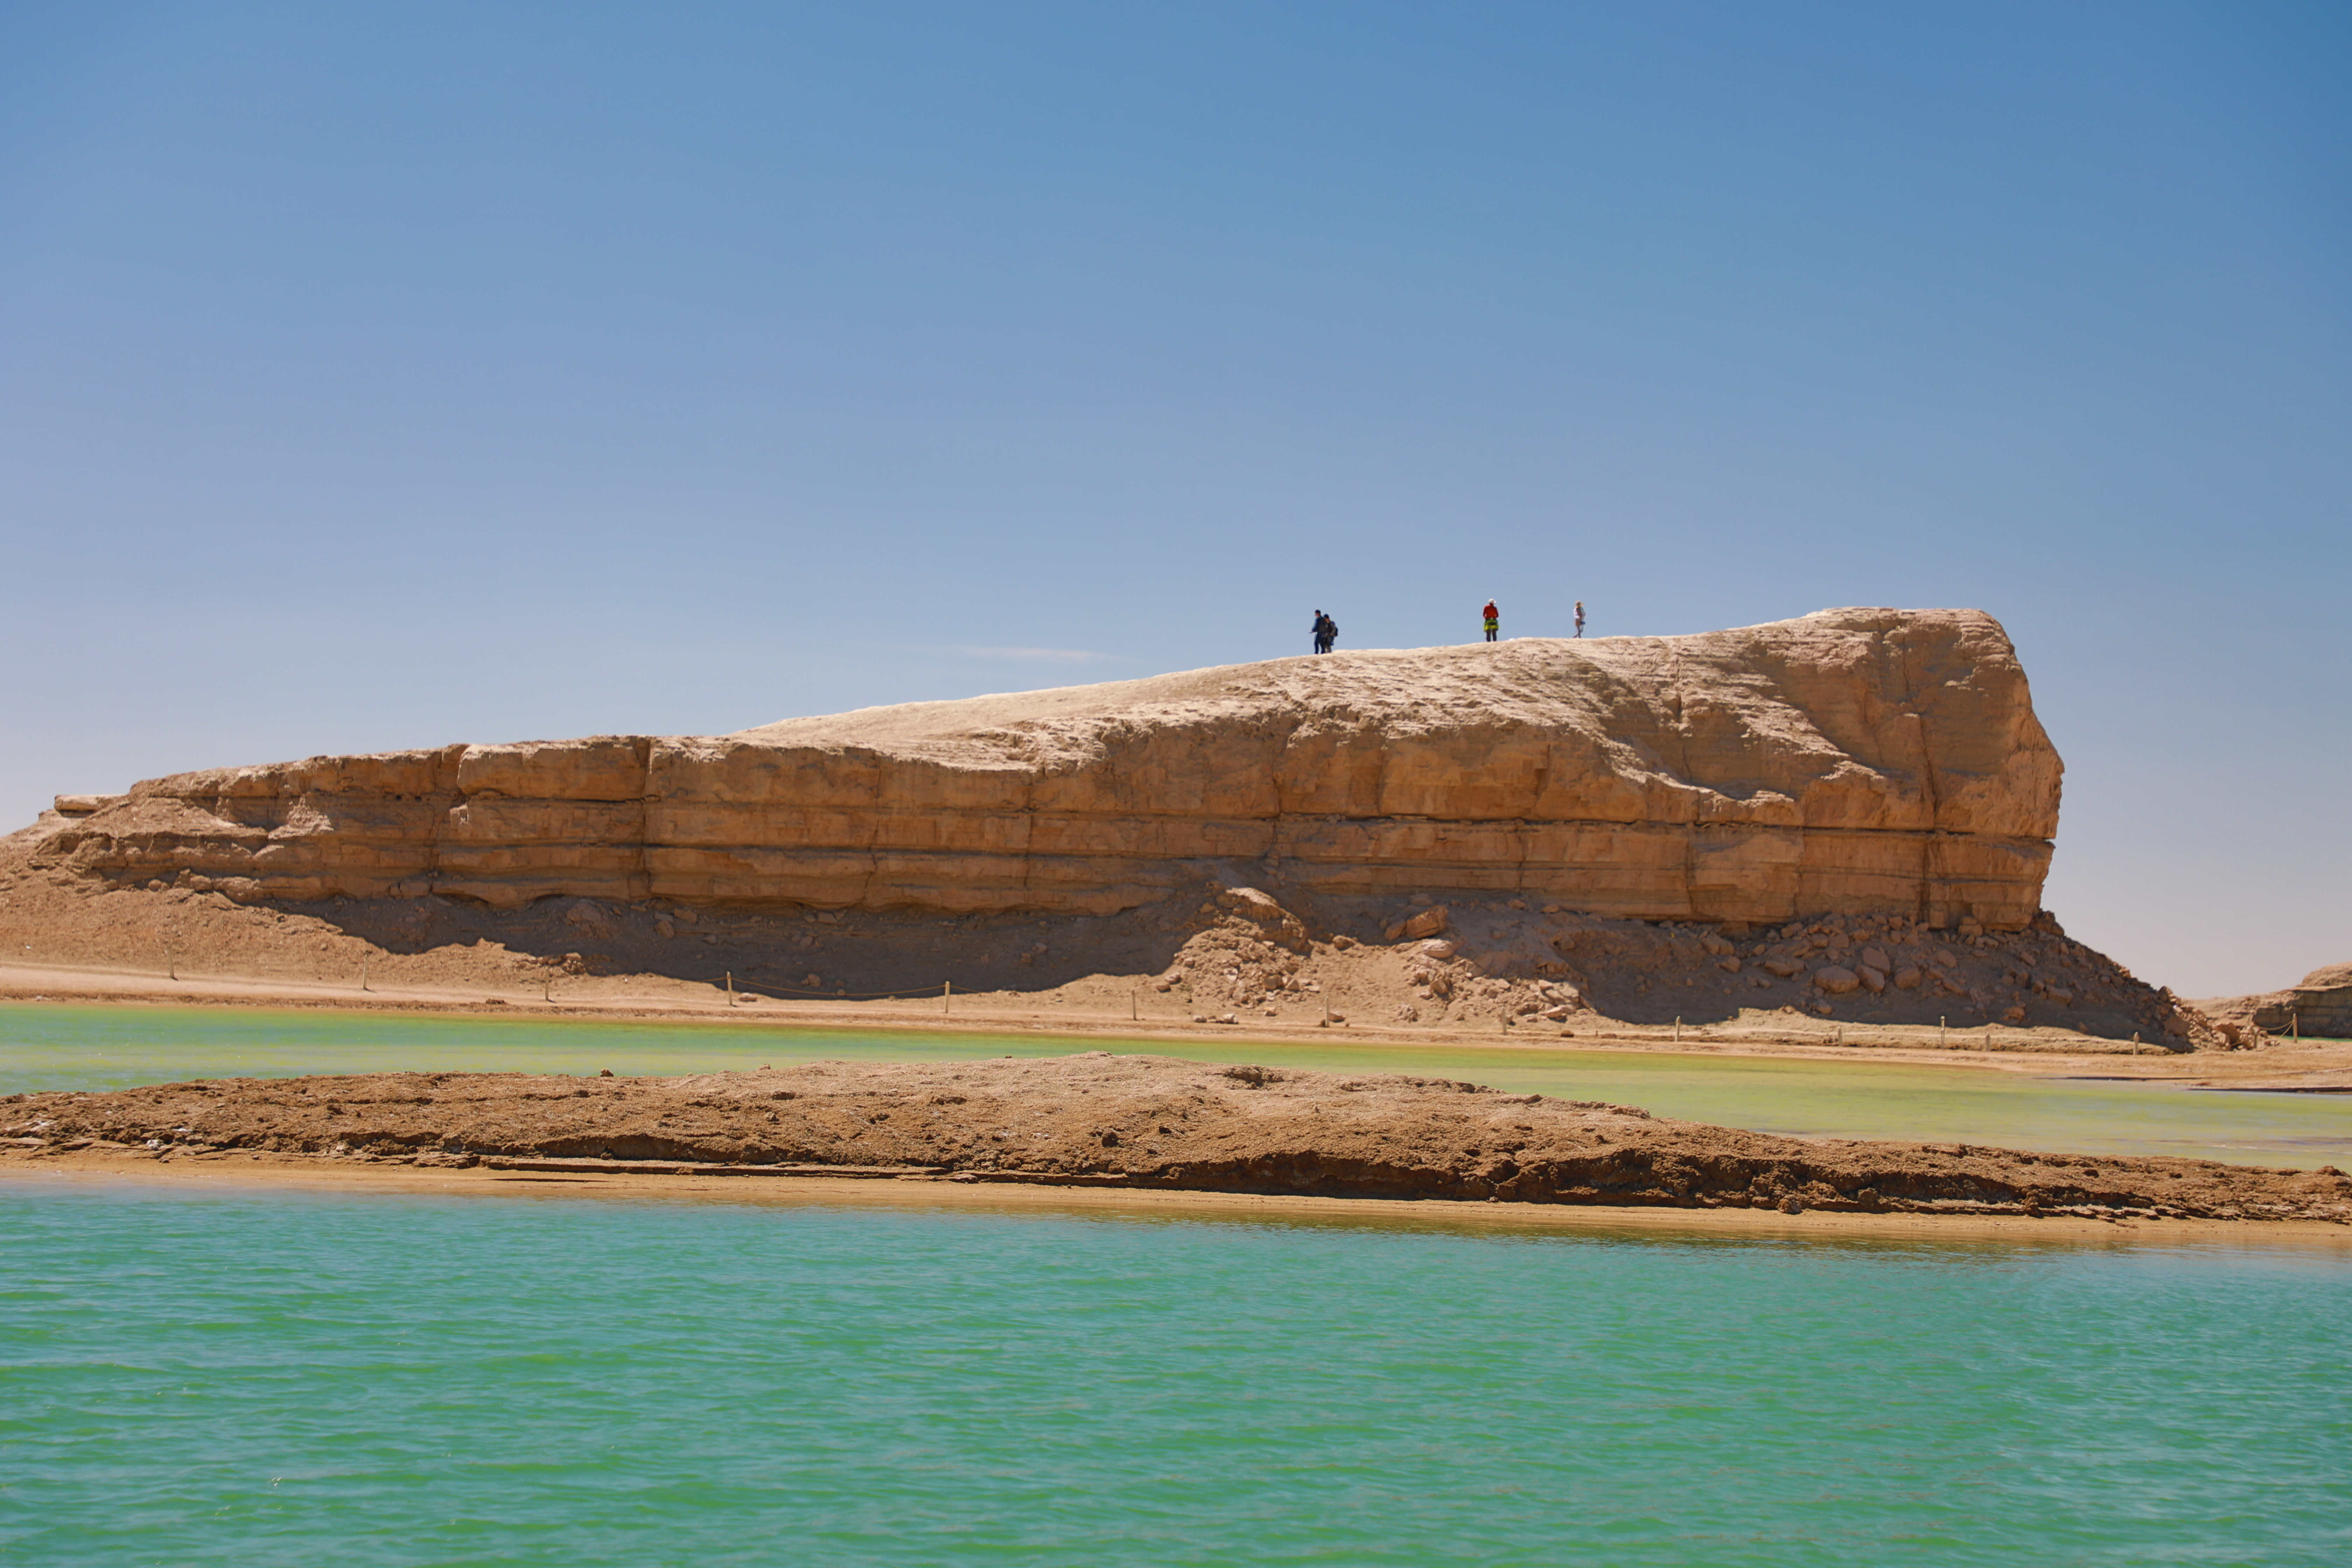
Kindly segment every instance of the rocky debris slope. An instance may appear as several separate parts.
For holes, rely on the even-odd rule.
[[[1339,1196],[1961,1214],[2063,1213],[2352,1221],[2352,1183],[2336,1173],[2261,1170],[2192,1160],[2097,1158],[1948,1145],[1794,1139],[1660,1119],[1622,1105],[1496,1092],[1465,1082],[1381,1074],[1323,1074],[1092,1052],[1076,1057],[904,1065],[834,1063],[671,1079],[587,1079],[516,1074],[400,1074],[179,1083],[105,1093],[18,1094],[0,1100],[0,1128],[16,1160],[93,1149],[197,1155],[240,1150],[425,1162],[575,1161],[611,1169],[644,1161],[739,1171],[800,1165],[995,1179]]]
[[[2271,993],[2197,1001],[2191,1005],[2210,1018],[2217,1029],[2235,1043],[2259,1045],[2273,1037],[2287,1035],[2322,1038],[2352,1039],[2352,963],[2328,965],[2310,973],[2294,987]]]
[[[1104,915],[1139,907],[1213,874],[1294,899],[1388,896],[1423,889],[1523,896],[1609,917],[1778,922],[1825,913],[1880,914],[2021,930],[2035,914],[2057,823],[2061,763],[2034,716],[2024,675],[2000,625],[1978,611],[1842,609],[1766,626],[1689,637],[1512,642],[1285,659],[1100,686],[869,710],[706,738],[621,737],[446,748],[185,773],[140,784],[124,796],[67,796],[24,841],[38,860],[116,887],[162,883],[254,901],[446,895],[509,909],[554,896],[709,905]]]
[[[1294,917],[1286,929],[1230,895],[1201,910],[1211,920],[1187,940],[1155,984],[1213,1011],[1220,1005],[1253,1014],[1267,1004],[1367,993],[1343,978],[1372,959],[1395,990],[1393,1022],[1465,1025],[1491,1019],[1526,1026],[1718,1022],[1763,1009],[1853,1024],[2053,1028],[2173,1050],[2228,1047],[2232,1042],[2200,1014],[2066,934],[2047,913],[2023,932],[1990,932],[1969,921],[1957,931],[1937,931],[1904,916],[1826,917],[1758,932],[1743,926],[1619,921],[1504,903],[1423,904],[1382,928],[1377,910],[1360,911],[1352,926],[1388,937],[1309,939]]]
[[[1844,1044],[1868,1044],[1872,1026],[1950,1026],[1950,1034],[1905,1041],[1973,1048],[2080,1049],[2090,1036],[2116,1049],[2176,1050],[2228,1044],[2215,1024],[2060,931],[2046,916],[2024,931],[1937,931],[1904,916],[1826,918],[1772,928],[1606,919],[1504,899],[1328,899],[1285,903],[1261,889],[1211,883],[1112,917],[694,908],[670,902],[552,899],[511,910],[443,897],[243,906],[217,892],[110,889],[54,872],[27,874],[0,848],[0,952],[41,963],[352,989],[366,978],[380,991],[451,986],[531,1000],[580,981],[734,987],[741,999],[956,994],[958,1009],[1024,1007],[1160,1021],[1370,1025],[1458,1033],[1505,1028],[1591,1035],[1621,1025],[1726,1025],[1770,1031],[1786,1024],[1857,1026]]]

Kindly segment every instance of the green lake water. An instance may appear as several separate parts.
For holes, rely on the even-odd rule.
[[[2100,1154],[2168,1154],[2272,1165],[2352,1167],[2352,1096],[2224,1093],[1940,1067],[1518,1047],[1275,1044],[1214,1037],[1180,1042],[1075,1041],[1030,1032],[1002,1036],[332,1013],[329,1012],[0,1005],[0,1093],[38,1089],[110,1088],[191,1078],[394,1070],[517,1070],[565,1073],[669,1074],[814,1059],[921,1060],[1122,1048],[1331,1071],[1390,1071],[1465,1078],[1509,1090],[1629,1103],[1665,1116],[1779,1132],[1971,1142]]]
[[[1284,1219],[742,1196],[688,1201],[531,1192],[436,1196],[214,1184],[194,1189],[47,1173],[0,1181],[0,1563],[282,1565],[1156,1564],[2336,1564],[2352,1552],[2352,1247],[2269,1246],[2257,1226],[2225,1246],[1759,1237],[1594,1226],[1504,1231],[1370,1205],[1335,1219]],[[1232,1040],[1187,1052],[1305,1067],[1433,1072],[1770,1129],[2213,1153],[2284,1163],[2344,1134],[2336,1103],[2021,1079],[1955,1070],[1581,1053],[1273,1047]],[[1087,1049],[1085,1041],[28,1005],[0,1009],[0,1089],[394,1068],[662,1072],[824,1057],[878,1059]]]

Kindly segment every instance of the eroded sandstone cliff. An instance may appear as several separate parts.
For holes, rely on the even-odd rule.
[[[1118,683],[793,720],[720,737],[604,737],[339,757],[185,773],[140,784],[125,796],[66,799],[36,836],[35,860],[121,887],[159,880],[251,901],[444,895],[509,909],[551,895],[726,905],[1107,914],[1232,869],[1309,897],[1452,889],[1526,896],[1609,917],[1769,922],[1821,913],[1897,913],[1927,923],[2021,930],[2036,913],[2057,819],[2061,763],[2033,714],[2024,674],[2000,626],[1979,612],[1841,609],[1765,626],[1683,637],[1544,640],[1293,658]]]

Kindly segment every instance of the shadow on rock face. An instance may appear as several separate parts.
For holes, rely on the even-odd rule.
[[[613,900],[562,895],[509,909],[446,895],[241,904],[219,890],[160,883],[125,889],[54,871],[12,874],[0,863],[0,932],[29,961],[301,985],[538,990],[569,977],[641,976],[781,999],[857,999],[976,994],[1074,1004],[1098,1015],[1127,1012],[1132,995],[1138,1018],[1334,1020],[1457,1032],[1521,1026],[1541,1035],[1627,1025],[1706,1026],[1784,1013],[1820,1024],[2055,1029],[2165,1048],[2228,1048],[2219,1028],[2042,920],[2018,932],[1938,929],[1903,916],[1826,916],[1772,927],[1604,918],[1509,896],[1441,889],[1377,898],[1320,896],[1287,886],[1276,868],[1209,868],[1192,889],[1113,915],[978,914]]]
[[[938,994],[947,984],[958,991],[1050,991],[1089,975],[1151,973],[1167,968],[1188,931],[1155,910],[1112,917],[945,917],[908,912],[704,908],[557,897],[509,911],[436,895],[414,900],[341,900],[283,907],[289,913],[308,916],[391,953],[423,955],[489,944],[557,973],[579,975],[643,974],[717,986],[730,977],[740,990],[811,996]]]

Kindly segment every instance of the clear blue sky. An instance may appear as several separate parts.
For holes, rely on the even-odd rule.
[[[1695,632],[1846,605],[1981,606],[2011,629],[2070,773],[2050,904],[2074,931],[2185,994],[2276,985],[2351,952],[2352,6],[2247,4],[412,4],[0,5],[0,818],[172,770],[341,751],[611,731],[721,731],[796,714],[1296,654],[1319,605],[1354,647],[1467,641],[1491,593],[1511,634],[1560,633],[1581,597],[1595,634]]]

